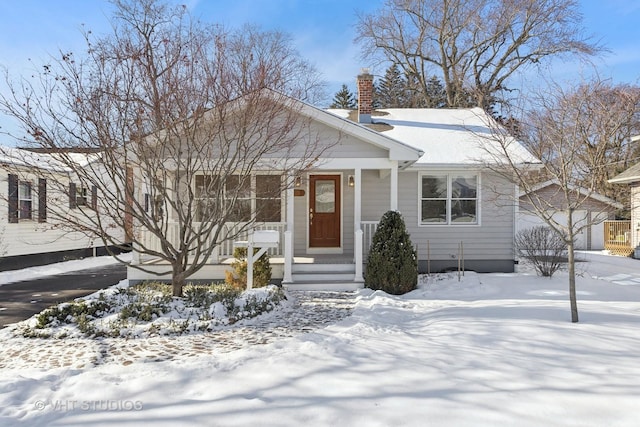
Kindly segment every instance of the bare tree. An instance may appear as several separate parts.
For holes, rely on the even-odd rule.
[[[513,139],[506,128],[494,126],[492,139],[500,142],[501,150],[492,153],[492,162],[486,166],[514,179],[525,199],[519,209],[536,214],[566,242],[569,278],[569,290],[572,322],[579,322],[576,295],[575,246],[576,236],[583,230],[606,219],[605,213],[589,217],[577,214],[598,190],[601,179],[601,170],[607,166],[612,144],[618,139],[621,127],[628,126],[629,114],[625,109],[609,109],[601,104],[602,100],[598,94],[606,84],[596,80],[565,89],[558,85],[552,85],[529,102],[530,107],[520,120],[520,130],[527,139],[528,145],[543,163],[544,167],[538,174],[554,183],[550,191],[536,193],[536,185],[540,183],[540,177],[532,173],[531,169],[522,166],[507,150]],[[566,222],[558,218],[559,212]]]
[[[596,78],[567,90],[555,84],[551,91],[560,95],[553,98],[559,105],[552,107],[548,105],[543,106],[546,115],[545,122],[552,122],[561,111],[566,111],[559,117],[565,117],[568,110],[575,116],[572,121],[577,127],[571,132],[582,142],[582,149],[576,153],[575,163],[582,165],[581,169],[583,173],[580,181],[573,182],[587,188],[592,186],[600,193],[620,202],[628,200],[628,188],[608,184],[608,180],[637,162],[639,154],[636,147],[631,144],[631,137],[640,133],[640,87],[624,84],[613,84],[609,81],[601,80]],[[529,139],[529,148],[537,156],[555,164],[563,160],[553,152],[558,148],[553,145],[549,146],[550,139],[541,134],[544,130],[537,130]],[[539,179],[546,180],[555,176],[545,176],[543,172]]]
[[[77,214],[68,216],[70,206],[49,202],[50,216],[58,216],[67,227],[96,235],[107,245],[132,244],[137,253],[165,262],[169,266],[158,274],[171,274],[174,296],[180,296],[186,279],[207,264],[217,246],[249,230],[256,221],[273,221],[276,214],[279,222],[281,191],[292,185],[292,172],[306,169],[333,141],[320,141],[304,111],[305,104],[293,98],[312,102],[322,97],[317,72],[291,48],[288,38],[277,32],[262,32],[252,26],[233,32],[191,20],[183,6],[173,8],[154,0],[114,0],[113,33],[99,38],[86,33],[87,51],[81,58],[65,51],[32,80],[24,77],[17,84],[7,77],[12,93],[0,98],[0,109],[19,120],[29,136],[18,139],[21,144],[49,153],[62,166],[69,179],[50,181],[59,188],[50,190],[51,194],[68,194],[69,201],[91,188],[98,202],[72,206]],[[108,231],[113,227],[126,229],[126,241],[115,240]],[[142,263],[132,266],[151,273],[157,273]],[[77,150],[90,157],[79,163]],[[236,222],[238,227],[224,227],[227,222]]]
[[[382,8],[373,14],[360,16],[357,40],[362,43],[363,55],[379,54],[383,60],[399,64],[407,75],[415,76],[426,95],[430,77],[436,72],[441,75],[445,87],[448,107],[467,107],[469,92],[475,99],[476,105],[488,111],[501,92],[507,88],[508,79],[518,70],[541,63],[547,58],[567,54],[593,55],[599,49],[582,36],[581,17],[577,0],[387,0]]]

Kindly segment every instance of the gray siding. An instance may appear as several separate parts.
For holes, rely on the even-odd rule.
[[[513,236],[514,228],[514,198],[515,188],[513,184],[495,175],[485,172],[481,174],[479,225],[438,225],[420,226],[418,215],[418,171],[399,173],[399,208],[404,218],[413,243],[417,246],[420,260],[427,261],[427,245],[429,249],[429,259],[444,268],[457,266],[459,246],[462,242],[464,254],[465,266],[482,271],[505,271],[504,265],[510,265],[512,271],[514,256]]]
[[[381,179],[379,170],[362,170],[362,221],[379,221],[384,213],[390,209],[390,178],[388,174]]]
[[[429,265],[431,272],[456,267],[460,242],[463,243],[465,268],[480,271],[513,271],[514,261],[513,235],[514,229],[514,205],[515,185],[495,175],[482,172],[480,180],[480,221],[478,225],[440,225],[420,226],[418,222],[418,171],[409,171],[398,173],[399,193],[399,209],[404,218],[413,243],[417,246],[421,272],[427,272],[427,243],[430,249]],[[379,221],[381,217],[390,208],[390,177],[387,173],[381,177],[378,170],[362,170],[362,221]],[[346,170],[342,171],[342,202],[343,216],[342,231],[344,254],[353,254],[353,224],[354,188],[348,187],[346,178],[354,171]],[[295,197],[295,247],[294,252],[296,256],[304,256],[307,250],[307,230],[308,189],[305,183],[302,187],[306,191],[304,196]]]
[[[317,156],[321,158],[388,158],[388,150],[364,141],[321,123],[315,122],[301,122],[300,125],[306,128],[299,128],[292,134],[291,139],[296,141],[296,145],[287,148],[287,152],[281,151],[275,151],[264,157],[273,158],[286,158],[305,157],[309,159]]]

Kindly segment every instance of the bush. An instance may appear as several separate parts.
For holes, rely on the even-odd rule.
[[[546,277],[550,277],[564,264],[567,248],[567,243],[563,236],[548,227],[542,226],[538,226],[518,232],[515,238],[517,248],[519,256],[530,261],[539,275]]]
[[[225,282],[240,289],[245,289],[247,285],[247,248],[237,247],[234,251],[234,257],[237,259],[231,265],[235,272],[226,272]],[[266,252],[253,263],[253,287],[256,288],[268,285],[272,275],[271,266]],[[254,254],[257,253],[258,249],[254,249]]]
[[[382,290],[390,294],[399,295],[416,289],[418,273],[417,268],[417,255],[406,229],[404,221],[400,213],[393,211],[388,211],[383,216],[374,235],[368,257],[365,276],[365,283],[367,287],[377,290]]]

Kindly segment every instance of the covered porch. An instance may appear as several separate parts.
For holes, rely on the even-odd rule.
[[[354,159],[350,161],[327,161],[323,169],[318,169],[293,177],[294,186],[284,191],[281,207],[281,222],[253,223],[249,229],[238,234],[236,239],[226,241],[216,246],[206,265],[187,279],[193,281],[223,280],[233,261],[233,250],[238,241],[248,239],[253,230],[270,230],[278,233],[278,244],[268,249],[273,279],[280,279],[284,288],[298,290],[354,290],[364,286],[364,267],[369,248],[380,218],[385,211],[398,209],[398,162],[379,158],[369,163],[367,168],[353,167],[353,163],[363,161]],[[167,265],[152,257],[141,255],[134,250],[133,264],[143,265],[145,269],[155,272],[167,271]],[[129,266],[128,275],[130,281],[137,282],[148,280],[170,280],[170,275],[157,276]],[[146,230],[140,229],[141,239],[145,247],[160,249],[160,241]],[[169,222],[167,232],[170,241],[178,241],[178,224]],[[241,229],[244,224],[228,223],[224,225],[231,234],[235,234],[233,228]],[[351,163],[351,169],[340,168],[340,163]],[[379,169],[371,169],[371,163],[378,163]]]

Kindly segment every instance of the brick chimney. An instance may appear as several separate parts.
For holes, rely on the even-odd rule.
[[[369,72],[369,68],[362,68],[360,73],[357,77],[358,101],[358,122],[370,124],[371,120],[373,97],[373,76]]]

